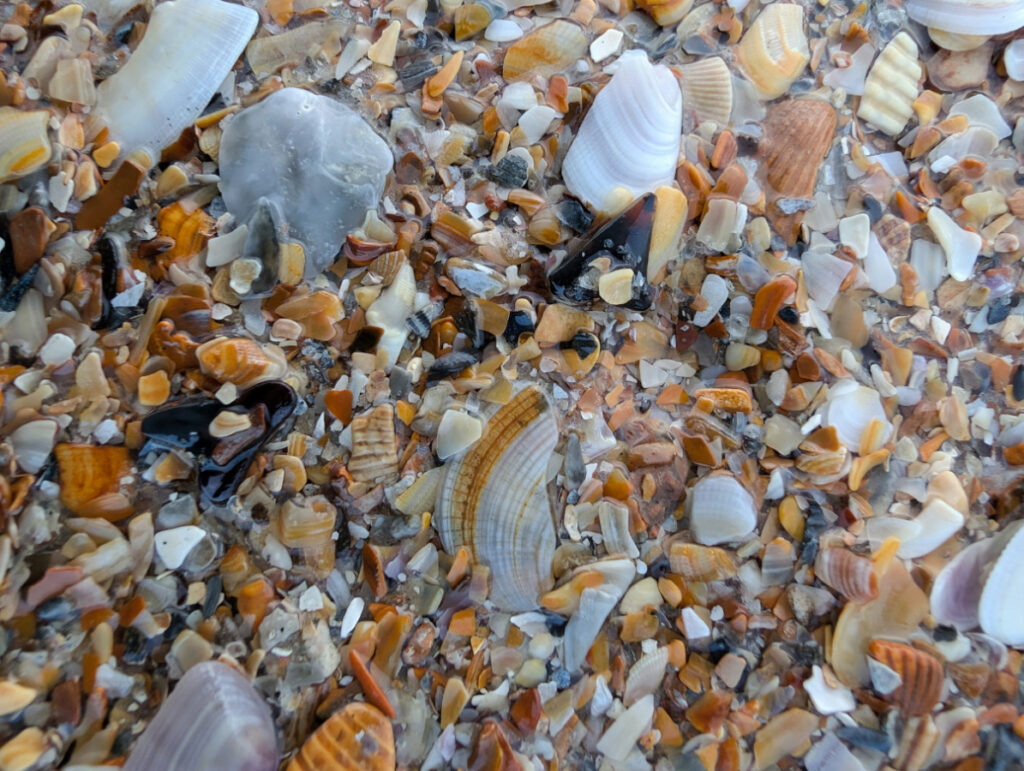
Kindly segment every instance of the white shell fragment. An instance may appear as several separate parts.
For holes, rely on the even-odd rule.
[[[978,626],[978,609],[981,597],[982,585],[981,581],[991,541],[980,541],[967,547],[944,567],[933,583],[930,597],[931,609],[937,621],[963,631],[967,631]]]
[[[444,414],[438,427],[437,442],[437,455],[442,460],[447,460],[470,446],[482,435],[483,425],[479,419],[459,410],[449,409]]]
[[[856,706],[856,702],[850,689],[840,684],[834,687],[827,682],[820,666],[814,665],[812,677],[805,681],[803,687],[811,699],[814,706],[821,714],[828,715],[840,712],[851,712]]]
[[[982,630],[1006,645],[1019,646],[1024,644],[1024,615],[1020,611],[1021,597],[1024,597],[1024,524],[1017,522],[996,536],[989,548],[987,556],[989,562],[978,607],[978,618]]]
[[[581,592],[579,607],[571,616],[565,628],[564,641],[564,666],[570,672],[576,671],[582,665],[591,646],[600,632],[605,620],[621,599],[635,577],[636,571],[633,560],[619,558],[606,560],[586,566],[588,570],[595,570],[603,576],[603,583],[596,587],[587,587]]]
[[[876,129],[890,135],[895,135],[901,132],[913,113],[913,103],[920,92],[919,83],[922,73],[922,69],[917,59],[918,51],[917,45],[907,33],[901,32],[885,47],[869,71],[857,115]]]
[[[914,521],[918,526],[917,535],[902,541],[897,553],[902,558],[911,559],[923,556],[933,551],[963,527],[964,518],[962,514],[941,500],[933,499],[923,509]]]
[[[1011,79],[1019,82],[1024,81],[1024,39],[1019,39],[1008,44],[1004,50],[1003,57],[1003,61],[1007,74]]]
[[[756,525],[757,510],[752,496],[734,476],[717,474],[702,478],[691,489],[687,500],[690,514],[690,527],[696,542],[705,545],[713,545],[737,541],[745,537],[753,531]]]
[[[945,252],[949,274],[956,280],[963,281],[970,279],[973,274],[976,261],[982,245],[981,235],[967,231],[960,227],[939,206],[933,206],[928,211],[927,220],[930,228]]]
[[[168,569],[174,570],[180,567],[189,553],[205,536],[205,530],[192,524],[161,531],[155,535],[154,540],[156,554]]]
[[[259,18],[255,11],[242,5],[215,0],[174,0],[155,6],[141,43],[124,66],[98,87],[95,114],[109,129],[111,138],[119,143],[122,153],[143,149],[153,162],[159,159],[160,152],[200,115],[231,69],[255,31]]]
[[[597,744],[598,751],[615,761],[624,761],[633,749],[640,737],[649,730],[655,709],[655,703],[653,695],[648,695],[638,701],[621,714],[617,718],[605,732]]]
[[[904,6],[908,16],[926,26],[956,33],[978,35],[998,35],[1013,31],[1024,25],[1024,3],[1019,0],[907,0]]]
[[[614,191],[618,187],[625,187],[635,198],[673,180],[679,152],[682,117],[682,97],[676,77],[664,65],[652,65],[643,51],[628,51],[618,59],[618,67],[610,82],[598,93],[566,155],[563,165],[563,177],[570,191],[596,210],[605,211],[615,199]]]
[[[882,421],[887,428],[886,435],[891,428],[877,391],[871,388],[861,386],[852,380],[844,380],[837,383],[831,388],[828,399],[821,412],[823,425],[827,427],[834,426],[840,441],[852,452],[859,452],[862,436],[874,420]]]
[[[997,105],[988,97],[982,94],[976,94],[957,103],[949,110],[949,117],[963,115],[968,118],[969,125],[973,127],[979,126],[991,130],[999,140],[1011,137],[1012,129],[1003,118]]]

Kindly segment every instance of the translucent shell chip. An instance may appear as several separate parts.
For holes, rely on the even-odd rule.
[[[50,114],[46,111],[21,111],[12,107],[1,107],[0,112],[0,184],[36,171],[50,160],[52,150],[47,134],[47,125]]]

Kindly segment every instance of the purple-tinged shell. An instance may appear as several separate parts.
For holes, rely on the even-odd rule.
[[[937,621],[963,631],[978,627],[978,610],[983,586],[982,578],[991,541],[986,540],[969,545],[947,564],[935,579],[930,595],[931,611]]]

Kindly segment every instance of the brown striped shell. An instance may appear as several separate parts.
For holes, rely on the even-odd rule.
[[[883,640],[872,640],[868,647],[868,655],[897,672],[902,679],[902,685],[894,691],[890,698],[904,712],[905,716],[919,716],[928,714],[940,699],[944,677],[942,663],[935,657],[925,652],[906,644]]]
[[[822,582],[841,593],[852,601],[861,603],[870,601],[878,596],[878,581],[873,561],[842,548],[830,547],[820,550],[815,565],[816,575]]]
[[[381,711],[367,703],[355,702],[349,704],[334,714],[309,737],[287,767],[287,771],[393,771],[395,767],[395,744],[391,723]]]
[[[356,482],[376,483],[397,474],[398,468],[397,441],[394,424],[394,406],[388,402],[377,406],[372,410],[354,418],[351,423],[352,442],[353,450],[347,468]]]

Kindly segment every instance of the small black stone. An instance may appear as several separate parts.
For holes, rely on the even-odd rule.
[[[535,328],[531,317],[529,313],[521,309],[517,309],[510,313],[503,335],[504,339],[511,345],[517,345],[522,334],[533,332]]]
[[[9,312],[15,311],[26,293],[31,286],[41,265],[37,262],[24,273],[21,278],[6,289],[0,297],[0,311]]]
[[[208,618],[212,616],[219,604],[222,587],[222,579],[220,574],[215,574],[208,582],[206,588],[206,594],[203,605],[203,617]]]
[[[521,188],[525,186],[528,179],[529,170],[526,160],[518,155],[506,154],[498,163],[487,168],[485,173],[488,179],[503,187],[514,188]]]
[[[1024,400],[1024,365],[1018,364],[1014,370],[1012,376],[1012,394],[1015,401],[1020,401]]]
[[[573,349],[581,360],[585,359],[598,350],[599,344],[596,337],[591,333],[581,330],[576,332],[572,339],[565,343],[561,343],[560,347],[564,349]]]
[[[561,638],[564,634],[565,628],[568,622],[567,618],[558,615],[547,611],[541,610],[545,617],[545,623],[550,634]]]
[[[560,203],[556,209],[556,215],[559,221],[577,233],[583,233],[587,231],[593,222],[593,215],[585,208],[581,202],[570,198]]]
[[[878,222],[882,217],[884,213],[884,209],[882,205],[878,200],[871,196],[864,196],[863,203],[872,225]]]
[[[948,642],[954,640],[957,635],[957,631],[952,627],[941,625],[937,625],[933,633],[934,637],[937,642]]]
[[[450,353],[439,357],[429,369],[427,375],[427,383],[438,381],[456,374],[478,362],[478,355],[463,351]]]
[[[1014,305],[1014,298],[1011,296],[1004,296],[992,301],[989,306],[987,311],[986,320],[988,324],[997,324],[1003,322],[1009,315]]]
[[[796,324],[799,320],[799,315],[795,308],[791,306],[783,306],[778,313],[778,317],[783,321],[790,324]]]

